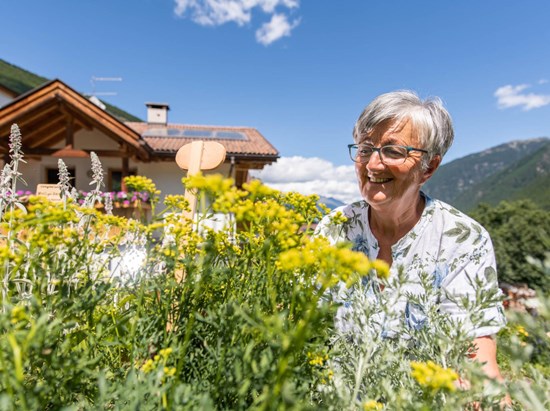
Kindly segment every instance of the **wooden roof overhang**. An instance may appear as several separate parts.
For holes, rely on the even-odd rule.
[[[280,157],[279,155],[251,154],[237,153],[227,152],[224,163],[232,163],[239,165],[240,168],[247,169],[263,169],[265,166],[277,161]],[[154,161],[175,161],[176,151],[167,151],[155,150],[152,159]]]
[[[96,105],[58,79],[49,82],[20,96],[0,109],[0,154],[6,154],[9,150],[9,137],[12,124],[18,124],[22,134],[22,150],[25,155],[36,157],[52,155],[60,149],[51,147],[61,142],[65,142],[65,149],[70,150],[74,148],[74,134],[83,129],[91,130],[95,128],[119,143],[119,150],[92,150],[100,157],[113,157],[126,158],[130,157],[143,161],[150,161],[150,150],[147,144],[138,133]]]

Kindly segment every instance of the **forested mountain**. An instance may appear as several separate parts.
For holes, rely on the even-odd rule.
[[[487,150],[464,157],[443,165],[425,185],[423,190],[431,196],[449,203],[464,211],[469,211],[480,203],[495,205],[504,200],[512,201],[520,199],[530,199],[544,209],[550,210],[550,139],[545,137],[534,139],[515,141],[497,146]]]

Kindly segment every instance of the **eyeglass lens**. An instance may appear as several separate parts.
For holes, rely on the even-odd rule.
[[[401,163],[407,158],[408,154],[407,148],[401,146],[389,145],[388,146],[384,146],[378,149],[370,146],[354,146],[350,147],[350,151],[351,159],[356,162],[368,162],[374,151],[378,151],[383,162],[393,164]]]

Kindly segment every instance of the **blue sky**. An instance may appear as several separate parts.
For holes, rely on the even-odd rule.
[[[263,173],[263,178],[277,187],[319,192],[348,200],[357,194],[345,147],[351,140],[351,128],[362,109],[375,95],[397,89],[413,89],[423,98],[434,94],[442,98],[454,119],[456,138],[445,162],[509,141],[550,135],[550,1],[469,0],[457,1],[289,0],[1,0],[2,32],[0,39],[0,58],[48,78],[59,78],[80,92],[92,92],[91,77],[122,77],[121,82],[95,82],[96,93],[116,92],[116,95],[99,97],[145,119],[145,101],[170,103],[169,122],[257,127],[280,151],[283,161]]]

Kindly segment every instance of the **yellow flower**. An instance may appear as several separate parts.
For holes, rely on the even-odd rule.
[[[341,212],[339,211],[330,217],[331,224],[338,225],[340,225],[344,223],[348,220],[347,217]]]
[[[374,400],[367,400],[367,401],[363,403],[363,410],[366,411],[372,411],[381,410],[384,408],[383,404]]]
[[[167,195],[164,199],[164,203],[166,207],[173,208],[180,210],[188,211],[190,210],[189,206],[189,202],[186,200],[184,195]]]
[[[451,369],[441,367],[441,366],[431,361],[425,363],[419,362],[411,362],[411,369],[412,367],[411,375],[421,386],[430,390],[432,394],[434,394],[441,390],[452,392],[456,390],[456,387],[454,383],[458,378],[458,374]]]
[[[21,306],[16,306],[12,309],[11,314],[11,324],[15,324],[27,318],[27,316],[25,312],[25,308]]]
[[[160,355],[165,361],[168,357],[172,352],[173,351],[172,348],[168,347],[170,348],[161,349],[159,352]]]
[[[127,190],[131,191],[146,192],[150,193],[151,196],[156,196],[160,195],[160,191],[156,187],[153,181],[149,178],[142,176],[135,175],[137,176],[127,176],[123,179],[126,186]]]
[[[206,176],[199,172],[199,173],[183,178],[182,181],[186,189],[190,189],[196,191],[203,191],[216,197],[225,192],[230,190],[234,183],[232,179],[225,178],[220,174],[211,174]]]
[[[367,257],[362,253],[352,251],[347,244],[339,244],[335,246],[330,245],[326,238],[318,237],[311,240],[305,238],[301,247],[288,250],[280,254],[278,262],[278,267],[284,270],[298,270],[304,272],[316,272],[317,280],[324,288],[332,287],[342,280],[349,287],[359,280],[362,276],[367,275],[372,266]]]
[[[372,267],[376,272],[378,276],[378,277],[386,279],[389,277],[389,272],[390,268],[388,264],[385,261],[377,259],[372,262]]]
[[[315,354],[308,351],[307,355],[309,359],[309,363],[310,365],[314,365],[323,366],[324,362],[329,359],[327,354],[319,353]]]
[[[262,184],[261,180],[253,180],[249,182],[244,184],[243,183],[243,188],[249,193],[252,199],[269,197],[273,197],[281,193],[279,191],[268,187]]]
[[[522,336],[524,337],[528,337],[529,335],[529,334],[522,325],[516,325],[516,330],[517,334]]]
[[[174,367],[164,367],[163,371],[164,371],[165,376],[171,377],[175,375],[176,371],[176,368]]]
[[[154,370],[155,366],[155,362],[151,359],[149,359],[145,361],[140,370],[146,374]]]

